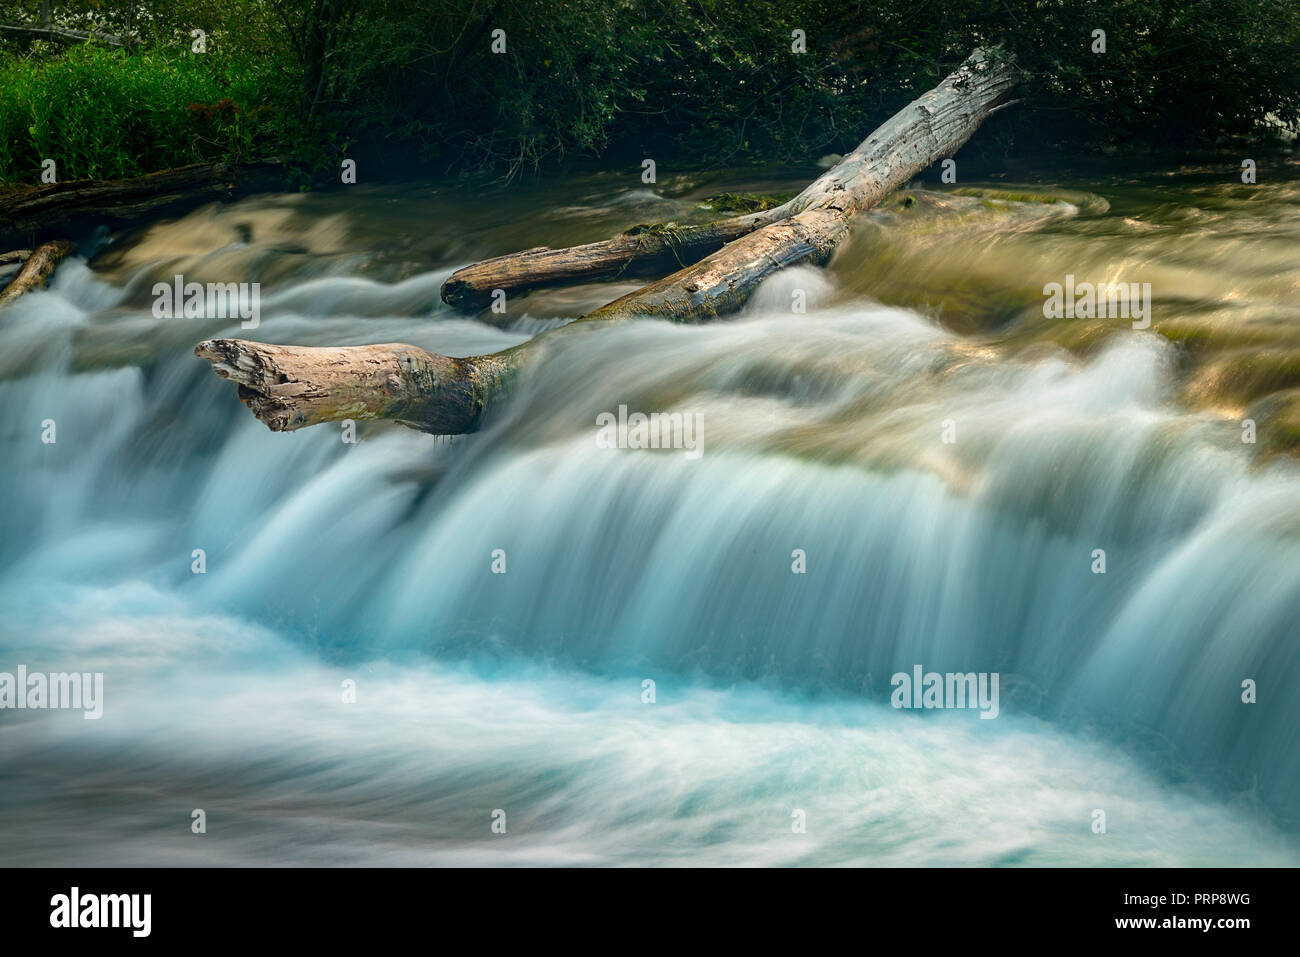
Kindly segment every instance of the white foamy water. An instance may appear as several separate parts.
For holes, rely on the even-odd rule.
[[[1039,720],[1015,716],[980,722],[972,713],[920,717],[837,696],[809,697],[764,687],[720,686],[659,672],[655,704],[642,703],[642,671],[602,677],[519,662],[453,666],[417,659],[324,665],[317,655],[245,620],[198,614],[180,599],[139,585],[69,589],[15,606],[41,638],[33,658],[54,664],[72,659],[108,674],[106,717],[92,722],[70,713],[31,712],[7,716],[0,752],[6,776],[0,827],[7,864],[128,865],[685,865],[1049,865],[1288,864],[1294,857],[1245,805],[1235,807],[1159,781],[1116,749],[1064,734]],[[195,807],[207,813],[208,833],[196,837],[188,826]],[[1108,834],[1090,833],[1091,814],[1106,809]],[[342,703],[342,681],[356,681],[356,703]],[[506,834],[490,831],[497,810],[505,811]],[[792,831],[795,811],[802,811],[806,832]]]
[[[241,334],[233,324],[152,319],[130,283],[115,287],[74,262],[53,285],[0,315],[4,536],[0,551],[0,667],[105,672],[105,715],[0,711],[0,858],[7,863],[626,864],[1295,864],[1292,829],[1300,801],[1294,624],[1300,617],[1300,478],[1289,464],[1251,470],[1236,423],[1179,409],[1173,388],[1174,346],[1153,335],[1119,332],[1085,362],[1051,349],[1017,360],[953,335],[916,313],[839,295],[824,273],[779,275],[737,321],[690,329],[652,321],[565,332],[478,435],[446,440],[366,422],[354,447],[332,426],[270,435],[189,350],[199,338]],[[456,356],[507,348],[528,335],[430,309],[443,269],[390,284],[348,275],[311,276],[265,291],[260,337],[307,345],[403,340]],[[888,707],[891,674],[925,670],[1001,673],[1001,715],[910,713]],[[596,447],[596,416],[619,407],[700,415],[704,454]],[[1259,704],[1240,703],[1242,679],[1259,680]],[[208,835],[190,834],[192,809],[207,811]],[[792,290],[807,291],[808,314],[788,313]],[[493,810],[506,811],[507,834],[490,832]],[[40,443],[44,420],[57,422],[57,443]],[[191,574],[193,550],[205,550],[206,575]],[[807,574],[791,574],[793,550],[806,553]],[[1097,548],[1107,551],[1107,574],[1091,573]],[[491,573],[495,549],[507,554],[507,574]],[[1107,813],[1107,834],[1091,832],[1095,810]],[[792,832],[792,812],[806,812],[807,834]],[[656,703],[642,703],[643,680],[656,682]],[[357,703],[340,699],[346,679],[356,681]]]

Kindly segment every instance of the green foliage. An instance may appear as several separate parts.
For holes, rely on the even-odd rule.
[[[626,0],[451,0],[447,2],[375,0],[340,35],[326,97],[337,119],[359,135],[376,127],[393,139],[416,144],[425,160],[453,167],[497,166],[514,171],[571,153],[598,154],[621,131],[621,112],[639,99],[640,52],[656,31]],[[506,53],[492,52],[493,30],[505,30]]]
[[[7,59],[0,62],[0,179],[10,182],[37,182],[44,158],[56,160],[60,179],[125,177],[193,162],[252,158],[259,150],[258,134],[272,108],[261,100],[265,79],[255,71],[239,72],[223,61],[143,50],[130,56],[125,51],[89,46],[74,47],[51,59]]]
[[[1076,149],[1197,146],[1244,137],[1258,143],[1274,123],[1300,128],[1300,5],[1284,0],[768,0],[375,0],[344,43],[335,99],[359,134],[371,123],[451,167],[495,166],[516,169],[572,153],[654,157],[681,165],[733,165],[750,162],[806,162],[825,152],[844,152],[909,99],[932,87],[978,45],[1002,45],[1029,72],[1020,107],[1004,112],[980,138],[986,146]],[[507,53],[492,53],[490,32],[505,30]],[[1093,53],[1093,29],[1107,31],[1106,53]],[[794,29],[805,31],[807,52],[792,51]]]
[[[1280,125],[1300,130],[1300,6],[1292,0],[635,0],[223,0],[81,0],[54,5],[61,24],[136,38],[143,44],[132,54],[96,46],[70,47],[7,35],[0,39],[0,179],[31,181],[42,157],[58,159],[62,176],[118,176],[196,161],[280,154],[307,180],[317,171],[337,172],[340,155],[359,148],[418,157],[435,172],[489,168],[512,174],[576,154],[637,163],[646,156],[677,166],[810,161],[857,145],[864,133],[951,71],[976,45],[1001,44],[1030,75],[1017,106],[989,123],[974,148],[1090,150],[1261,143]],[[207,30],[209,53],[189,53],[189,30]],[[17,0],[14,18],[33,22],[40,0]],[[1092,51],[1094,29],[1106,30],[1106,53]],[[506,53],[491,50],[495,30],[505,31]],[[796,28],[806,35],[806,53],[791,50]]]

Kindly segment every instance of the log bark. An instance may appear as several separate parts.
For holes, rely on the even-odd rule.
[[[165,211],[176,211],[252,192],[277,189],[284,184],[284,168],[278,160],[239,164],[205,164],[193,165],[122,180],[77,180],[0,192],[0,248],[14,247],[74,234],[81,229],[102,225],[117,229]]]
[[[236,381],[240,400],[272,431],[289,431],[329,421],[390,419],[418,430],[449,435],[473,431],[491,397],[501,391],[502,381],[515,366],[509,353],[470,358],[450,358],[402,343],[332,348],[280,346],[224,338],[199,343],[194,354],[211,362],[216,375]]]
[[[441,295],[443,301],[459,309],[478,310],[490,304],[492,293],[499,288],[510,295],[544,287],[623,276],[659,275],[693,263],[746,234],[789,216],[790,202],[774,208],[713,223],[678,227],[669,223],[638,227],[607,240],[561,249],[540,247],[479,262],[454,272],[443,285]]]
[[[762,280],[780,268],[804,262],[824,263],[848,232],[852,218],[941,158],[951,155],[970,137],[1021,77],[1009,61],[977,49],[951,76],[890,119],[830,171],[781,208],[784,218],[758,226],[700,261],[582,317],[579,322],[617,320],[649,315],[694,322],[738,309]],[[218,374],[238,382],[240,399],[272,430],[283,431],[345,418],[389,418],[424,431],[452,435],[476,430],[485,409],[524,365],[537,359],[548,336],[564,335],[566,326],[499,354],[455,359],[400,344],[330,349],[265,345],[238,340],[213,340],[199,344],[195,354],[212,362]],[[533,250],[534,258],[574,251]],[[526,271],[530,256],[509,258]]]
[[[553,285],[625,275],[657,274],[676,265],[685,269],[733,242],[725,260],[701,267],[700,272],[649,287],[603,308],[608,311],[647,311],[681,320],[720,314],[743,303],[752,287],[774,269],[802,261],[823,262],[843,234],[837,223],[826,217],[809,216],[792,227],[741,246],[733,241],[815,209],[836,209],[846,218],[879,202],[884,196],[938,159],[956,152],[1020,77],[1009,61],[993,59],[978,49],[957,72],[899,113],[792,200],[774,209],[700,226],[676,227],[662,224],[600,242],[562,249],[539,248],[482,261],[453,273],[442,287],[442,300],[458,308],[484,308],[496,288],[510,294]]]
[[[122,48],[131,48],[139,45],[139,41],[114,35],[45,25],[31,25],[0,23],[0,30],[26,35],[38,39],[69,44],[83,44],[92,40],[111,46]]]
[[[17,275],[0,293],[0,308],[7,306],[24,294],[34,289],[44,288],[58,263],[75,249],[72,243],[61,240],[44,243],[28,257]]]
[[[600,308],[586,318],[601,319],[615,316],[655,315],[679,321],[698,321],[739,309],[762,280],[779,269],[805,262],[823,264],[846,234],[853,216],[878,204],[889,192],[905,184],[926,167],[957,152],[1020,80],[1020,71],[1009,61],[977,50],[936,88],[916,99],[870,135],[863,143],[791,201],[791,218],[764,227],[732,243],[695,264]]]

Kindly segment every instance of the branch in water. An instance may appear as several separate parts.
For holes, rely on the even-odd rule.
[[[668,271],[693,263],[736,239],[790,215],[789,203],[777,207],[709,224],[686,226],[663,224],[639,227],[607,240],[561,249],[540,247],[475,263],[453,273],[442,286],[441,299],[450,305],[464,310],[487,307],[495,290],[511,294],[544,287],[621,276],[661,275]]]
[[[0,308],[8,305],[26,293],[36,289],[44,288],[58,263],[76,249],[73,243],[61,240],[56,240],[41,245],[28,257],[17,275],[0,293]]]
[[[871,206],[937,160],[954,154],[986,118],[1004,107],[996,105],[1020,79],[1020,72],[1006,59],[978,49],[951,76],[883,124],[856,149],[791,200],[776,208],[701,226],[661,224],[594,243],[563,249],[538,248],[482,261],[454,272],[441,289],[444,301],[461,309],[487,306],[494,289],[509,293],[618,275],[659,274],[675,265],[683,271],[600,310],[660,314],[679,320],[698,320],[737,308],[760,280],[776,268],[802,261],[822,262],[844,234],[839,224],[826,217],[811,216],[803,229],[775,230],[776,226],[817,210],[835,210],[844,220]],[[693,273],[689,268],[707,256],[713,260]],[[774,229],[775,235],[752,240],[753,233]]]

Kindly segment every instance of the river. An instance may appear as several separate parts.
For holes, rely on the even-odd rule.
[[[104,717],[43,710],[0,711],[0,864],[410,864],[1293,865],[1300,861],[1300,650],[1300,482],[1286,421],[1300,381],[1300,176],[1246,188],[1220,169],[1190,167],[1165,173],[901,194],[865,221],[826,271],[801,266],[772,277],[736,319],[691,327],[655,321],[574,327],[475,435],[441,439],[385,423],[360,423],[353,444],[333,425],[272,435],[191,350],[198,340],[230,335],[311,346],[403,341],[458,356],[515,346],[639,285],[629,280],[535,293],[499,315],[458,316],[438,301],[440,283],[461,264],[522,248],[596,240],[640,221],[707,221],[710,189],[797,190],[796,175],[738,176],[670,198],[607,173],[497,191],[434,182],[257,197],[154,224],[60,267],[51,286],[0,313],[1,670],[103,672]],[[1044,318],[1042,287],[1066,278],[1152,283],[1152,329],[1135,331],[1127,320]],[[151,286],[180,273],[189,281],[260,281],[262,324],[153,316]],[[1000,713],[891,708],[891,675],[925,671],[999,673]],[[599,448],[596,419],[619,408],[698,415],[702,452]]]

